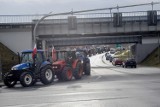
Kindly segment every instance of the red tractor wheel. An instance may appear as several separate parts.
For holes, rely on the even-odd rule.
[[[70,81],[71,80],[73,75],[71,67],[64,67],[63,71],[62,72],[62,77],[64,81]]]
[[[83,68],[81,62],[78,62],[75,69],[74,70],[74,75],[75,79],[81,79],[83,72]]]

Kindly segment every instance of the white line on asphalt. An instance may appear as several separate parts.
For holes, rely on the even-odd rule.
[[[103,76],[99,75],[95,80],[97,80],[101,78]]]

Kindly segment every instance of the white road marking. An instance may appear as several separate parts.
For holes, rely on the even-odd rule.
[[[97,80],[101,78],[103,76],[99,75],[95,80]]]

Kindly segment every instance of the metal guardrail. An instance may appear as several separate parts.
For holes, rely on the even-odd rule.
[[[33,21],[38,20],[46,14],[38,14],[40,15],[36,14],[38,15],[0,15],[0,24],[17,24],[15,23],[20,24],[29,23],[33,23]],[[99,21],[100,20],[108,21],[112,21],[112,19],[113,13],[88,13],[84,14],[72,14],[78,18],[80,22],[84,21],[84,19],[86,23],[88,21],[90,22],[91,17],[95,22],[95,20]],[[122,12],[123,16],[123,20],[128,20],[132,21],[137,20],[146,20],[147,18],[147,11],[135,11],[131,12]],[[68,15],[64,15],[60,16],[52,16],[48,18],[45,19],[54,19],[55,24],[56,22],[60,23],[64,23],[67,21],[65,21],[68,17]],[[157,18],[160,19],[160,10],[157,10],[157,16],[158,14]]]

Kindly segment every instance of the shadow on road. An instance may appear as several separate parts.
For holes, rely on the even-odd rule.
[[[122,67],[120,66],[92,66],[91,68],[97,69],[104,68],[104,69],[109,68]]]
[[[6,87],[8,86],[3,86],[3,89],[5,89],[9,91],[20,91],[18,92],[25,91],[30,91],[37,90],[41,88],[50,87],[55,85],[56,86],[60,86],[64,85],[62,86],[67,85],[65,86],[69,85],[73,85],[78,83],[85,82],[89,79],[86,79],[91,77],[92,76],[88,76],[84,75],[81,79],[77,80],[74,79],[74,78],[70,81],[58,81],[58,79],[54,79],[56,80],[52,83],[47,85],[42,84],[39,80],[35,85],[29,87],[25,87],[21,86],[22,85],[18,82],[14,87],[10,88]]]

